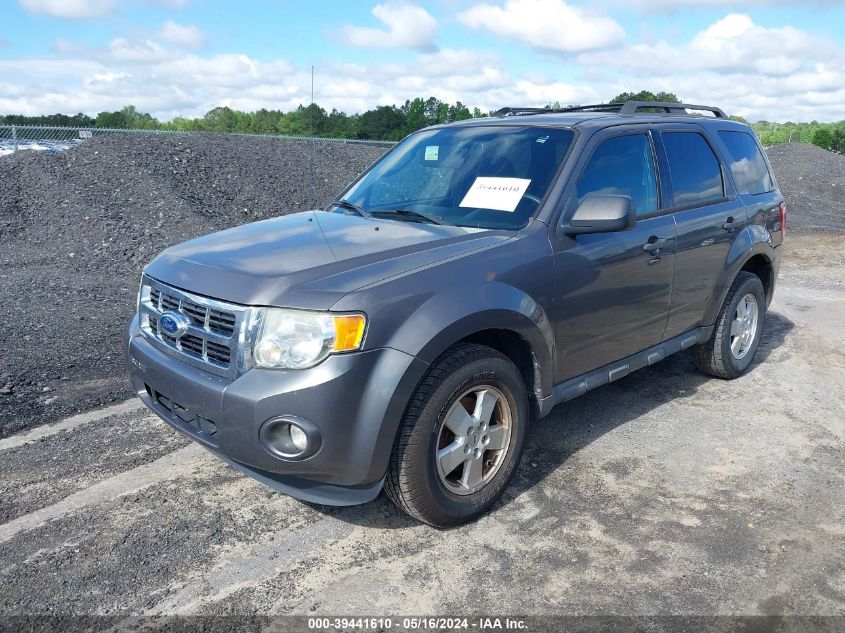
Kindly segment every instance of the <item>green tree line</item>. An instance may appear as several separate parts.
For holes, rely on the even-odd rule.
[[[263,109],[253,112],[244,112],[224,106],[214,108],[201,117],[194,118],[176,117],[169,121],[162,122],[130,105],[113,112],[100,112],[95,118],[84,114],[68,115],[60,114],[34,117],[19,115],[0,116],[0,124],[39,125],[127,129],[148,129],[234,133],[283,134],[358,139],[397,140],[414,131],[434,124],[485,116],[478,108],[471,110],[460,102],[453,104],[443,102],[434,97],[409,99],[403,105],[380,106],[360,114],[348,114],[334,109],[328,112],[317,104],[303,105],[289,112]]]
[[[472,109],[460,102],[449,104],[434,97],[409,99],[402,105],[383,105],[359,114],[348,114],[334,109],[328,111],[316,104],[302,105],[291,111],[261,109],[253,112],[234,110],[225,106],[214,108],[201,117],[194,118],[176,117],[169,121],[160,121],[130,105],[113,112],[100,112],[94,117],[81,113],[73,115],[59,114],[40,116],[0,115],[0,124],[37,125],[99,128],[148,129],[234,133],[279,134],[374,140],[398,140],[410,133],[427,126],[444,122],[489,116],[490,112],[483,112],[477,107]],[[822,123],[815,121],[807,123],[777,123],[765,121],[750,123],[764,145],[792,142],[812,143],[826,149],[845,153],[845,120],[833,123]],[[611,99],[610,103],[622,103],[629,100],[680,102],[675,94],[667,92],[623,92]],[[549,108],[561,108],[560,101],[548,104]],[[745,122],[742,117],[730,117]]]
[[[821,123],[817,121],[806,123],[777,123],[765,121],[760,121],[752,124],[762,143],[767,146],[780,143],[793,142],[811,143],[823,148],[845,154],[845,120],[833,123]]]

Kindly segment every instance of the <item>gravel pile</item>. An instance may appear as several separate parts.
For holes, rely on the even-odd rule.
[[[173,244],[220,229],[281,214],[324,206],[348,183],[384,152],[384,148],[362,145],[209,135],[167,135],[99,136],[70,151],[57,154],[26,152],[0,158],[0,371],[0,438],[41,422],[52,421],[129,395],[120,343],[121,330],[132,314],[142,267],[161,250]]]
[[[778,180],[778,184],[787,201],[788,217],[787,230],[808,233],[845,233],[845,156],[831,152],[809,144],[792,143],[773,146],[766,151]]]
[[[372,146],[196,134],[173,136],[101,136],[61,154],[26,152],[0,158],[0,392],[0,438],[39,423],[51,421],[129,396],[122,356],[120,333],[133,310],[142,265],[167,246],[227,227],[290,212],[323,206],[347,183],[385,151]],[[792,144],[770,148],[769,154],[789,204],[790,231],[845,232],[845,158],[809,145]]]

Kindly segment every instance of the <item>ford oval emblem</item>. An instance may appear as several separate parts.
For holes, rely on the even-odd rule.
[[[178,338],[186,332],[190,324],[189,318],[185,315],[179,312],[171,311],[166,311],[159,319],[158,323],[161,332],[169,336]]]

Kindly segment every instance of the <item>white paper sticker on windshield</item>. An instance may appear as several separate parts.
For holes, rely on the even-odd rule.
[[[513,212],[521,200],[531,181],[527,179],[500,177],[477,177],[473,184],[464,197],[459,206],[490,209],[508,212]]]
[[[439,146],[426,146],[425,150],[424,161],[437,161],[439,154]]]

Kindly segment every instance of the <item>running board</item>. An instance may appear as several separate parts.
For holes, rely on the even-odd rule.
[[[573,399],[591,390],[619,379],[643,367],[655,364],[673,354],[708,340],[713,330],[713,325],[694,329],[630,356],[568,380],[553,387],[552,394],[540,401],[540,417],[545,417],[556,405]]]

